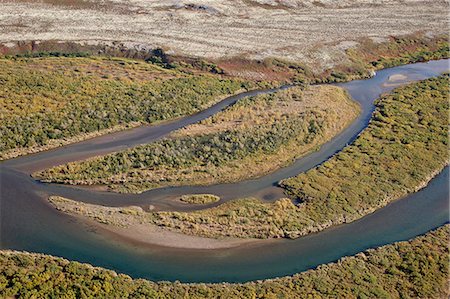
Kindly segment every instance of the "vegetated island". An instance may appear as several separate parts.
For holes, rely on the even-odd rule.
[[[324,229],[330,226],[356,220],[386,205],[390,202],[422,188],[448,164],[448,138],[447,134],[448,114],[449,74],[405,86],[397,89],[376,101],[376,107],[369,125],[352,144],[323,164],[297,176],[282,181],[281,185],[291,197],[271,203],[265,203],[256,199],[243,199],[227,202],[216,207],[192,212],[141,212],[135,216],[139,222],[149,225],[156,225],[187,234],[215,238],[231,237],[244,238],[277,238],[281,237],[294,238]],[[106,207],[78,203],[67,199],[59,198],[51,201],[55,207],[70,214],[82,215],[89,217],[91,212],[97,221],[104,222],[115,213],[121,213]]]
[[[273,93],[240,99],[236,104],[198,123],[177,131],[163,140],[122,151],[82,161],[73,162],[36,173],[34,177],[46,182],[65,183],[79,185],[106,185],[112,190],[124,192],[140,192],[153,188],[167,186],[209,184],[239,181],[264,175],[292,162],[296,159],[314,150],[340,132],[356,118],[360,110],[358,106],[341,87],[330,86],[309,86],[305,87],[294,87]]]
[[[338,262],[322,265],[315,269],[296,274],[292,276],[245,283],[230,283],[210,284],[202,283],[156,282],[140,279],[133,279],[126,275],[109,270],[42,254],[27,253],[14,251],[0,251],[0,296],[5,298],[12,297],[31,297],[48,298],[53,297],[76,298],[85,297],[126,298],[280,298],[281,293],[283,298],[445,298],[449,297],[448,263],[450,226],[446,225],[409,241],[400,242],[365,251],[354,256],[341,258]]]
[[[207,204],[217,202],[220,200],[220,197],[212,194],[185,194],[187,195],[183,195],[180,197],[180,201],[191,204]]]
[[[194,72],[181,68],[166,68],[150,62],[121,58],[99,57],[85,57],[81,54],[74,54],[82,57],[18,57],[0,58],[0,102],[1,106],[0,115],[0,160],[40,151],[75,142],[127,128],[169,120],[195,113],[212,105],[227,96],[259,86],[266,86],[266,83],[254,83],[241,79],[233,79],[198,71]]]

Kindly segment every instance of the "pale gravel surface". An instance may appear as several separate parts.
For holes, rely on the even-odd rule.
[[[93,43],[119,41],[131,47],[150,47],[162,46],[178,54],[210,58],[241,56],[252,58],[259,58],[271,56],[306,62],[321,61],[323,67],[331,67],[335,61],[342,59],[343,50],[354,45],[354,41],[362,37],[371,37],[377,40],[382,40],[388,36],[412,33],[420,30],[435,33],[445,32],[448,27],[449,0],[429,0],[425,1],[409,0],[341,0],[337,1],[325,0],[314,1],[310,0],[228,0],[184,1],[164,0],[160,1],[134,0],[99,0],[95,1],[69,0],[0,0],[0,42],[23,40],[69,40]]]
[[[139,207],[133,206],[120,208],[114,207],[106,207],[78,202],[57,196],[51,196],[48,201],[57,209],[63,212],[78,218],[95,228],[114,237],[142,244],[178,248],[203,249],[211,249],[228,248],[250,244],[261,243],[261,240],[252,239],[228,238],[215,239],[191,235],[180,233],[159,227],[146,220],[148,214]]]

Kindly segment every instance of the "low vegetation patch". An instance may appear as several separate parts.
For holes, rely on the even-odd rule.
[[[320,266],[316,269],[296,274],[294,276],[240,284],[222,283],[221,284],[153,282],[141,279],[133,279],[126,275],[109,270],[46,255],[11,251],[0,251],[0,297],[28,297],[48,298],[53,297],[76,298],[83,297],[128,298],[280,298],[445,298],[449,296],[449,288],[448,277],[449,273],[448,260],[449,224],[434,231],[408,241],[400,242],[369,250],[351,257],[345,257],[337,262]]]
[[[212,203],[216,202],[220,200],[220,197],[217,196],[212,194],[192,194],[188,195],[184,195],[179,198],[183,202],[191,204],[205,204]]]
[[[283,199],[272,204],[264,203],[257,199],[243,199],[227,202],[217,207],[189,213],[179,212],[147,212],[138,206],[120,207],[109,207],[79,202],[58,196],[51,196],[48,201],[57,209],[68,214],[84,216],[94,220],[99,223],[124,228],[132,229],[137,226],[146,225],[150,228],[155,225],[188,234],[209,237],[236,237],[259,238],[296,237],[298,233],[298,209],[290,199]],[[187,196],[188,200],[193,203],[201,199]]]
[[[404,64],[449,57],[448,35],[428,36],[421,33],[392,37],[380,43],[368,38],[359,39],[355,46],[348,48],[344,56],[336,57],[336,61],[342,61],[329,68],[314,69],[315,61],[306,64],[275,58],[267,58],[261,61],[240,59],[222,60],[211,62],[183,57],[170,57],[161,49],[139,52],[115,48],[101,49],[95,46],[84,48],[78,44],[45,42],[41,44],[23,43],[24,49],[6,50],[0,46],[6,53],[26,53],[18,55],[7,55],[0,59],[0,119],[2,123],[0,143],[0,160],[12,158],[20,155],[41,151],[146,123],[152,123],[190,114],[205,108],[220,98],[240,90],[262,85],[261,80],[281,82],[340,82],[369,77],[374,70]],[[123,58],[92,57],[90,53],[100,52],[110,55],[124,55],[130,57],[140,57],[148,62]],[[339,46],[329,45],[334,48]]]
[[[410,63],[422,62],[440,59],[449,58],[450,49],[447,35],[439,35],[432,37],[423,35],[423,33],[393,37],[389,37],[387,41],[378,44],[369,38],[361,39],[359,47],[348,49],[347,53],[353,62],[361,61],[369,64],[373,66],[377,69],[387,68]]]
[[[100,223],[125,228],[140,224],[152,224],[149,220],[151,213],[145,212],[142,208],[137,206],[119,207],[104,207],[104,206],[88,204],[71,200],[58,196],[50,196],[49,201],[56,209],[71,214],[81,215],[92,219]]]
[[[179,185],[206,184],[237,181],[248,178],[260,176],[290,163],[295,159],[316,148],[334,136],[349,124],[357,115],[359,111],[358,105],[352,101],[343,89],[332,86],[311,86],[306,88],[296,87],[274,93],[241,99],[237,104],[199,123],[180,130],[164,140],[81,162],[75,162],[55,167],[34,175],[42,181],[75,184],[108,184],[112,190],[124,192],[141,192],[155,187]]]
[[[432,37],[427,36],[422,33],[417,33],[401,36],[393,36],[382,42],[377,42],[370,38],[362,38],[356,47],[351,47],[346,50],[346,58],[343,63],[338,63],[333,68],[325,70],[322,74],[317,77],[316,82],[345,82],[351,80],[369,77],[376,70],[412,63],[449,58],[450,51],[448,39],[448,35],[439,35]]]
[[[164,68],[147,62],[127,59],[91,57],[48,57],[28,58],[24,57],[0,58],[0,121],[2,125],[0,131],[0,159],[6,159],[30,152],[34,152],[92,137],[96,135],[146,123],[153,123],[191,114],[206,108],[226,96],[256,85],[242,80],[227,79],[207,74],[194,74]]]
[[[344,82],[357,79],[367,78],[373,75],[372,71],[406,64],[448,58],[450,52],[447,34],[429,36],[423,33],[415,33],[401,36],[392,36],[382,41],[367,37],[340,43],[334,42],[310,49],[315,55],[304,57],[302,61],[290,61],[286,59],[266,57],[262,60],[253,60],[236,57],[219,60],[216,64],[226,74],[244,78],[250,80],[261,79],[283,81],[287,82],[316,83]],[[345,46],[346,42],[350,46]]]

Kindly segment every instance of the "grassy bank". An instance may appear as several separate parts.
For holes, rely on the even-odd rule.
[[[22,43],[10,49],[3,44],[1,52],[9,54],[0,59],[0,81],[2,85],[0,92],[0,119],[3,123],[0,142],[0,159],[7,159],[56,147],[147,123],[152,123],[193,113],[202,109],[223,97],[239,90],[260,85],[261,80],[277,82],[339,82],[368,77],[373,70],[409,63],[449,57],[448,35],[429,36],[421,33],[392,37],[379,43],[369,38],[360,39],[334,62],[330,68],[313,69],[319,62],[307,63],[288,61],[277,58],[266,58],[262,60],[248,60],[237,58],[213,61],[168,55],[160,48],[147,51],[101,46],[91,46],[68,42]],[[133,60],[125,58],[90,57],[96,53],[145,59]],[[337,45],[329,45],[332,49]]]
[[[163,282],[157,283],[140,279],[132,279],[128,276],[108,270],[45,255],[8,251],[0,251],[0,297],[41,298],[61,297],[68,298],[93,297],[120,298],[444,298],[449,296],[448,270],[448,258],[449,226],[447,225],[434,231],[408,241],[400,242],[369,250],[351,257],[345,257],[337,262],[320,266],[316,269],[296,274],[294,276],[241,284],[222,283],[218,284],[188,284]]]
[[[325,44],[309,50],[317,55],[306,56],[303,61],[291,61],[281,58],[266,58],[262,60],[251,60],[238,57],[216,61],[218,67],[223,73],[252,80],[259,78],[288,82],[317,83],[343,82],[370,77],[375,70],[412,63],[448,58],[450,54],[448,35],[429,36],[421,32],[417,33],[399,36],[392,36],[381,41],[370,38],[360,38],[345,49],[340,48],[338,43]],[[333,61],[323,64],[327,57],[334,57]],[[326,53],[323,57],[319,54]]]
[[[345,63],[338,63],[334,68],[326,70],[319,76],[318,80],[322,82],[344,82],[355,79],[367,77],[372,71],[412,63],[449,58],[450,52],[448,35],[427,36],[422,33],[417,33],[401,36],[393,36],[382,42],[377,42],[370,38],[364,38],[359,40],[359,44],[346,50],[346,54],[347,58]]]
[[[357,115],[359,111],[358,105],[350,100],[346,92],[338,87],[328,86],[310,86],[306,88],[296,87],[270,94],[241,99],[233,106],[205,120],[176,132],[164,140],[81,162],[75,162],[49,169],[34,175],[42,181],[75,184],[106,184],[113,190],[125,192],[139,192],[156,187],[176,185],[210,184],[222,182],[231,182],[263,175],[290,163],[297,158],[314,149],[333,137],[350,123]]]
[[[8,59],[4,58],[0,59],[0,120],[2,124],[0,131],[0,158],[4,159],[85,139],[96,135],[146,123],[153,123],[191,114],[207,107],[224,97],[254,86],[242,80],[224,79],[219,76],[198,73],[194,74],[163,68],[154,64],[136,60],[99,57],[50,57],[29,58],[17,57]]]

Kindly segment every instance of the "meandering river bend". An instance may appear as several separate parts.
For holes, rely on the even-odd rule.
[[[282,196],[282,190],[276,186],[279,180],[302,172],[322,163],[349,143],[366,127],[374,108],[373,101],[382,94],[408,82],[416,81],[432,77],[449,70],[449,59],[425,63],[419,63],[382,70],[374,78],[341,84],[362,107],[362,113],[349,127],[318,150],[298,160],[292,165],[260,178],[231,184],[164,188],[153,190],[136,195],[125,195],[52,184],[42,184],[32,179],[29,173],[63,163],[119,150],[139,144],[151,142],[163,137],[172,131],[205,118],[216,113],[244,96],[270,92],[275,90],[264,90],[248,92],[228,98],[206,110],[191,116],[156,126],[147,126],[103,136],[53,150],[5,161],[0,164],[0,248],[40,252],[105,267],[137,277],[155,280],[177,280],[185,282],[238,282],[289,275],[374,247],[415,237],[448,222],[449,212],[449,171],[448,167],[423,189],[391,204],[357,221],[294,240],[272,240],[225,249],[203,250],[172,248],[136,244],[111,238],[79,220],[56,211],[46,201],[48,195],[56,194],[76,200],[112,206],[131,205],[154,205],[157,209],[186,210],[195,208],[166,198],[189,193],[215,193],[225,200],[252,195],[267,200],[273,200]]]

